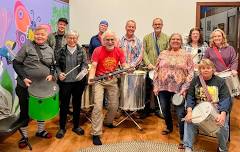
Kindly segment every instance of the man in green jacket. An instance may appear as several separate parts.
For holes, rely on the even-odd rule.
[[[163,21],[161,18],[155,18],[153,21],[152,28],[153,26],[154,31],[144,37],[143,42],[144,53],[143,58],[144,64],[147,66],[148,72],[152,70],[154,70],[157,59],[161,51],[167,49],[168,45],[168,37],[166,34],[162,33]],[[156,115],[160,117],[161,117],[161,115],[158,109],[160,108],[153,108],[152,111],[150,105],[153,101],[155,103],[155,107],[158,107],[158,105],[153,94],[152,88],[153,90],[152,80],[148,77],[149,73],[146,78],[146,85],[147,83],[146,90],[146,94],[145,107],[144,111],[141,116],[144,118],[151,112],[155,112]]]

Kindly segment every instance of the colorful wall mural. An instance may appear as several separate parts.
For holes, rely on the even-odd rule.
[[[0,108],[5,107],[10,109],[6,109],[6,112],[13,114],[19,113],[19,108],[18,99],[15,94],[16,78],[16,74],[13,69],[11,64],[14,57],[17,52],[22,46],[26,42],[33,39],[33,32],[34,28],[38,25],[43,24],[48,28],[49,32],[56,31],[56,24],[59,17],[69,18],[69,8],[68,4],[61,1],[55,0],[0,0],[0,104]],[[0,118],[1,118],[1,113]]]

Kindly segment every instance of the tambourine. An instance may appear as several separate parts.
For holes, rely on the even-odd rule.
[[[177,93],[173,95],[172,100],[172,104],[176,106],[180,106],[180,105],[184,104],[185,99],[183,95],[181,95],[178,93]]]

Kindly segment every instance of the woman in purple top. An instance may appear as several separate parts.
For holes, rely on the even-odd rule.
[[[205,58],[209,58],[214,64],[216,68],[216,72],[220,72],[224,71],[228,69],[231,70],[231,71],[233,75],[237,75],[238,61],[238,57],[236,52],[234,48],[227,43],[226,34],[220,29],[216,29],[211,33],[209,46],[210,46],[206,51],[204,57]],[[223,60],[221,62],[221,58],[216,54],[220,54]],[[217,53],[218,52],[220,53]]]

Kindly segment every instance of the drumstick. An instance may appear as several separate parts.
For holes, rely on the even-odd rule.
[[[201,117],[201,115],[196,116],[192,117],[192,119],[195,119]],[[182,117],[181,121],[185,121],[187,119],[183,118]]]
[[[159,107],[160,113],[163,114],[162,111],[160,101],[158,96],[156,96],[157,98],[158,103]]]
[[[80,64],[76,66],[69,71],[65,74],[65,77],[69,74],[80,66]]]

